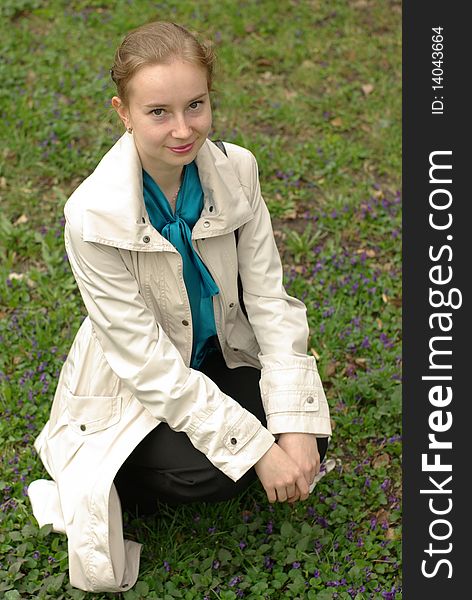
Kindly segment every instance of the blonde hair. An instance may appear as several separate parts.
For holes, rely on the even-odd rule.
[[[110,73],[117,89],[117,93],[124,105],[128,105],[128,84],[137,71],[143,67],[155,64],[167,64],[176,58],[201,67],[206,71],[208,90],[212,89],[215,60],[214,52],[210,45],[199,42],[195,36],[183,27],[172,22],[156,21],[139,27],[129,32],[115,52],[114,63]]]

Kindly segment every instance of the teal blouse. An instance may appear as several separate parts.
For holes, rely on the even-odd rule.
[[[193,248],[191,237],[191,232],[200,215],[203,208],[203,193],[196,164],[192,162],[184,167],[183,181],[177,197],[175,215],[164,194],[150,175],[143,168],[143,189],[145,205],[152,225],[175,247],[182,257],[183,265],[183,275],[189,299],[191,309],[193,329],[193,344],[190,367],[197,369],[200,367],[210,347],[209,341],[216,335],[216,328],[214,316],[212,297],[219,293],[218,288],[203,262]]]

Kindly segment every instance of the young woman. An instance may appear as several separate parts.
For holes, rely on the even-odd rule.
[[[305,305],[286,294],[282,284],[282,269],[266,207],[261,196],[256,159],[248,150],[226,141],[222,148],[210,141],[213,54],[185,29],[172,23],[154,22],[129,33],[117,50],[111,74],[118,92],[111,102],[127,130],[70,198],[65,207],[65,244],[70,263],[88,313],[76,336],[60,376],[49,420],[35,444],[52,481],[38,480],[28,489],[37,520],[68,534],[71,584],[88,591],[122,591],[131,588],[138,576],[140,545],[122,538],[122,508],[143,513],[155,512],[159,502],[221,501],[235,496],[258,477],[270,502],[293,502],[306,499],[320,468],[331,432],[328,407],[313,357],[306,356],[308,332]]]

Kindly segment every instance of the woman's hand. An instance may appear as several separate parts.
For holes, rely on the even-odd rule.
[[[274,501],[284,502],[291,498],[301,495],[307,498],[309,487],[301,469],[276,442],[271,447],[254,466],[256,473],[260,480],[266,492],[269,502],[273,503]]]
[[[312,484],[315,477],[320,472],[320,456],[318,450],[316,437],[314,434],[302,433],[284,433],[279,436],[278,444],[300,469],[308,488]],[[307,490],[306,494],[300,487],[294,493],[288,497],[288,502],[294,502],[298,500],[306,500],[310,494]]]

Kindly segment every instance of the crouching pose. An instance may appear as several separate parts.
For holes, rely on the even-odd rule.
[[[65,244],[70,264],[88,314],[78,331],[61,372],[49,420],[34,444],[51,479],[32,482],[29,492],[36,519],[68,534],[70,584],[87,591],[125,591],[134,585],[138,575],[140,544],[123,539],[122,512],[154,513],[160,501],[171,505],[199,501],[225,501],[241,492],[258,477],[271,503],[305,501],[318,474],[331,432],[328,407],[314,358],[307,355],[308,328],[304,303],[288,295],[282,285],[282,269],[271,227],[269,214],[261,195],[256,160],[249,150],[231,143],[214,144],[210,139],[213,53],[182,26],[157,21],[130,32],[117,50],[111,76],[118,89],[111,102],[127,130],[69,199],[65,207]]]

